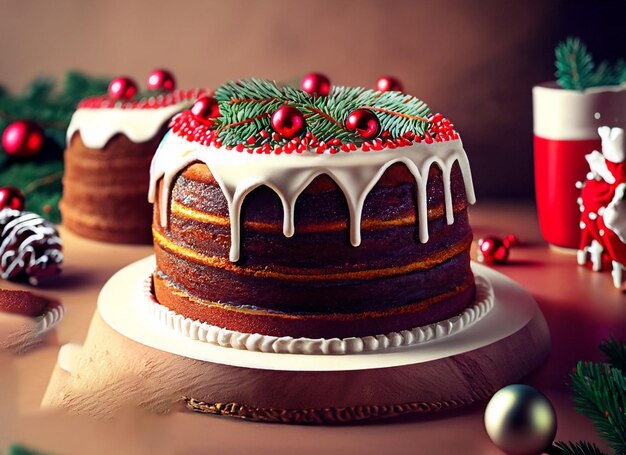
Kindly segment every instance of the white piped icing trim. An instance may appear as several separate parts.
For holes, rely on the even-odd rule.
[[[36,327],[33,333],[34,336],[39,336],[53,329],[63,318],[65,313],[65,309],[63,305],[59,303],[59,304],[55,306],[42,315],[35,318],[36,323]]]
[[[116,134],[121,133],[137,144],[153,138],[167,121],[176,114],[193,105],[194,99],[192,98],[172,105],[156,108],[146,109],[114,108],[79,108],[73,115],[67,131],[67,141],[68,145],[75,132],[80,131],[82,141],[88,148],[101,149]]]
[[[192,163],[199,162],[206,164],[225,195],[228,204],[231,232],[230,261],[237,262],[240,254],[240,211],[246,196],[255,189],[264,185],[272,189],[280,198],[284,211],[283,234],[290,238],[295,232],[294,215],[297,198],[317,176],[324,174],[333,179],[345,195],[350,215],[350,240],[353,247],[361,243],[361,217],[365,199],[385,171],[395,163],[404,163],[415,178],[420,242],[424,243],[428,240],[427,187],[430,167],[436,163],[442,170],[446,219],[448,224],[453,224],[454,218],[450,179],[453,163],[458,162],[463,175],[468,202],[474,204],[475,198],[469,163],[460,139],[445,142],[419,143],[391,150],[364,152],[360,148],[353,152],[334,155],[311,152],[299,154],[251,154],[196,144],[169,132],[159,146],[151,164],[151,177],[149,195],[150,202],[155,202],[158,182],[162,177],[164,181],[160,202],[161,225],[166,227],[171,190],[175,179],[179,172]]]
[[[376,351],[405,346],[410,346],[435,340],[460,332],[483,317],[494,307],[494,291],[488,279],[479,275],[475,275],[476,285],[476,293],[475,302],[460,314],[446,320],[424,326],[398,332],[362,337],[320,339],[269,336],[258,334],[243,333],[218,327],[207,323],[185,317],[158,303],[152,291],[152,276],[145,280],[144,297],[141,302],[141,312],[161,327],[191,339],[230,348],[271,353],[308,354],[330,354],[337,355]]]

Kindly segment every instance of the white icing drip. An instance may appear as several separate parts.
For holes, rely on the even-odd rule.
[[[122,108],[79,108],[73,115],[67,131],[67,141],[68,145],[75,132],[79,131],[84,144],[89,148],[100,149],[116,134],[121,133],[128,137],[132,142],[139,143],[147,141],[156,135],[164,123],[176,114],[192,105],[195,100],[189,99],[172,105],[159,108],[142,109]]]
[[[167,226],[169,202],[173,181],[177,174],[191,163],[200,162],[206,164],[222,190],[228,205],[231,230],[230,260],[234,262],[239,259],[241,206],[249,193],[263,184],[272,189],[280,199],[284,210],[283,231],[288,238],[295,233],[294,212],[297,198],[317,176],[325,174],[334,180],[345,196],[350,214],[350,240],[353,247],[361,244],[361,217],[366,197],[386,170],[395,163],[404,163],[414,177],[417,191],[419,236],[421,242],[428,242],[427,193],[428,175],[430,167],[435,164],[442,168],[446,219],[448,224],[452,224],[454,220],[450,178],[453,164],[458,162],[463,175],[468,202],[474,204],[475,198],[469,163],[460,140],[428,144],[420,143],[405,147],[377,152],[365,152],[361,150],[333,155],[310,152],[301,154],[284,155],[268,154],[251,154],[201,145],[187,141],[173,133],[168,133],[160,145],[152,162],[149,201],[155,203],[158,181],[163,177],[163,186],[160,201],[161,226]]]
[[[443,321],[402,331],[361,337],[337,338],[296,338],[288,336],[281,337],[258,334],[244,333],[222,328],[203,322],[185,317],[158,303],[152,292],[152,276],[148,277],[144,284],[144,298],[139,300],[141,306],[140,310],[149,318],[168,330],[196,341],[214,344],[224,347],[254,351],[274,353],[345,355],[415,345],[446,337],[462,331],[482,318],[492,309],[495,303],[495,297],[492,285],[486,277],[475,274],[476,286],[475,302],[458,315]]]

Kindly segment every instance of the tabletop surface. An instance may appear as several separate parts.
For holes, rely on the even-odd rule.
[[[399,453],[456,454],[460,453],[493,454],[502,453],[489,441],[483,426],[484,402],[459,410],[425,416],[412,416],[375,423],[333,427],[292,426],[255,423],[226,418],[189,413],[155,416],[140,410],[129,409],[110,422],[56,411],[40,411],[39,406],[57,358],[59,347],[67,343],[81,343],[85,338],[101,286],[120,268],[152,253],[152,247],[105,244],[80,238],[61,228],[66,259],[63,273],[55,283],[36,292],[61,300],[68,310],[57,331],[48,336],[42,345],[22,355],[0,354],[0,449],[17,441],[52,454],[75,453],[160,453],[193,454],[220,452],[231,453],[377,453],[384,449]],[[578,360],[603,360],[596,346],[608,335],[626,338],[626,296],[612,286],[610,272],[596,273],[585,267],[577,266],[575,254],[552,249],[540,238],[534,206],[528,203],[483,203],[471,208],[470,217],[476,239],[488,235],[514,234],[522,241],[519,246],[512,248],[509,263],[493,267],[518,282],[534,296],[547,319],[552,339],[552,350],[548,361],[534,373],[521,381],[537,388],[548,396],[556,408],[558,419],[557,440],[591,440],[606,449],[605,444],[595,435],[590,420],[575,411],[566,385],[569,372]],[[15,284],[2,282],[4,288],[21,288]]]

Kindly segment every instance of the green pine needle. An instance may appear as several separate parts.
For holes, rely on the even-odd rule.
[[[620,369],[614,368],[607,364],[600,364],[588,362],[579,362],[575,370],[571,373],[573,397],[577,410],[592,419],[596,431],[602,438],[606,440],[617,453],[626,452],[626,379]]]
[[[617,340],[611,336],[609,339],[605,340],[600,344],[599,349],[607,356],[608,362],[613,368],[619,369],[624,373],[626,373],[626,341]]]
[[[271,132],[271,115],[281,106],[287,104],[300,110],[305,118],[307,128],[320,142],[338,138],[342,143],[360,144],[365,141],[357,132],[348,130],[344,125],[348,117],[355,109],[364,108],[372,110],[378,118],[382,131],[388,131],[391,137],[399,137],[410,131],[416,134],[423,134],[428,126],[427,118],[432,114],[427,105],[417,98],[398,92],[379,92],[361,88],[333,87],[328,96],[312,96],[302,90],[286,86],[280,87],[273,81],[251,79],[235,82],[229,82],[217,88],[215,96],[220,106],[220,116],[214,124],[220,140],[225,146],[234,146],[241,143],[247,144],[252,148],[268,143],[279,145],[286,143],[286,139],[275,140],[271,137],[263,138],[257,134],[262,130]],[[254,143],[247,142],[252,136]]]
[[[607,62],[603,62],[596,66],[592,56],[587,47],[579,38],[569,37],[563,42],[559,43],[555,51],[556,61],[555,60],[557,82],[562,88],[581,91],[591,87],[616,85],[626,80],[626,68],[618,62],[615,67],[611,67]]]
[[[556,442],[551,448],[548,452],[551,455],[607,455],[600,450],[597,446],[592,443],[586,442],[585,441],[573,442],[570,441],[569,443],[560,442]]]

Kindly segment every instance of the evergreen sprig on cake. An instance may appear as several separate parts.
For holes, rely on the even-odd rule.
[[[173,121],[173,131],[206,145],[222,146],[259,153],[288,153],[314,149],[319,153],[355,150],[359,146],[365,150],[409,145],[414,141],[441,141],[459,138],[451,123],[438,114],[433,116],[428,106],[418,98],[398,91],[381,91],[350,87],[332,87],[323,95],[288,86],[279,86],[273,81],[253,79],[225,83],[216,89],[214,98],[200,99],[192,109]]]

